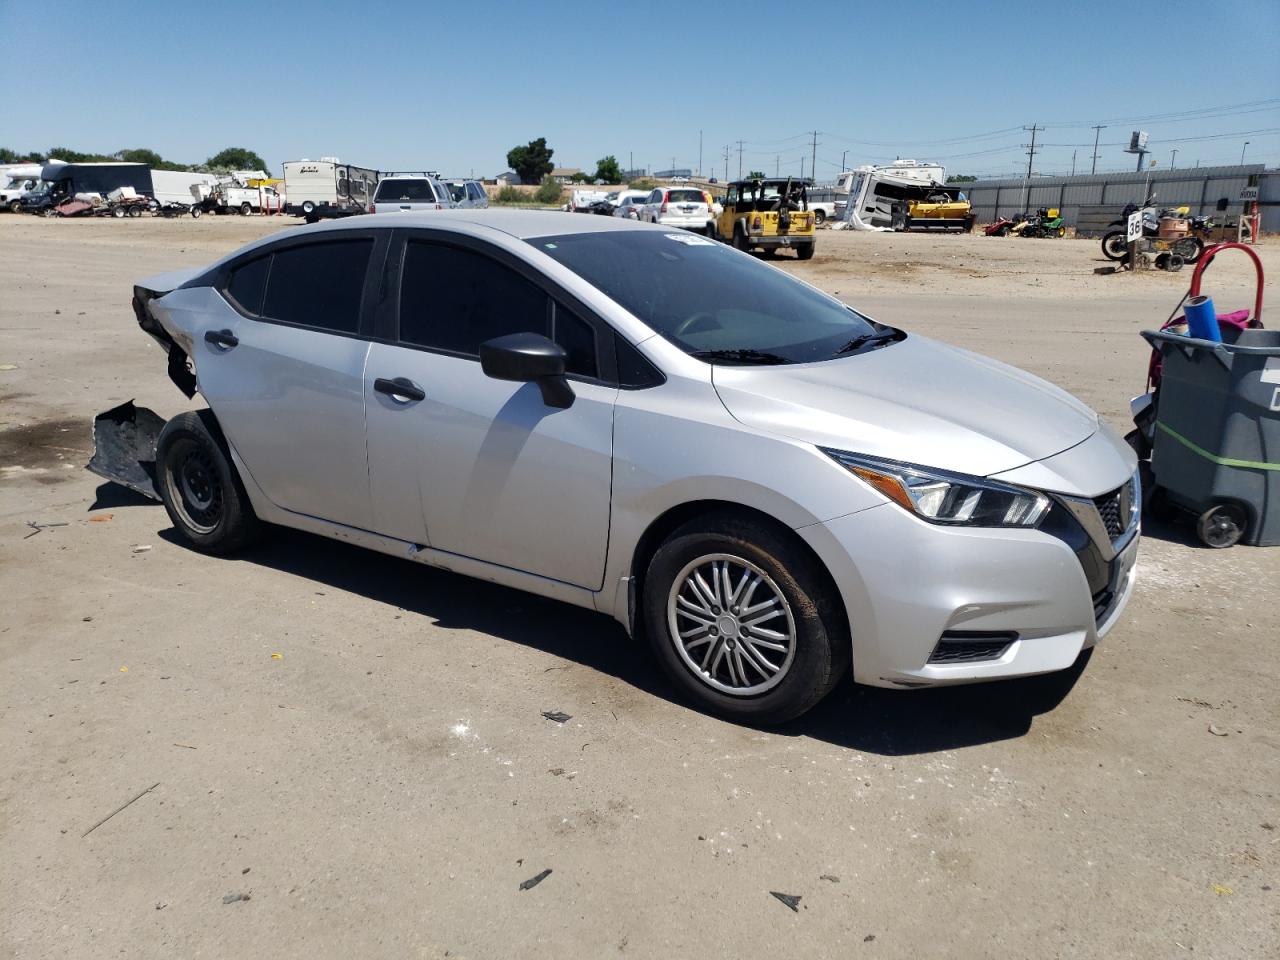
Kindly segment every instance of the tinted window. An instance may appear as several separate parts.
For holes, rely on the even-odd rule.
[[[366,272],[373,241],[369,239],[355,239],[310,244],[279,250],[273,256],[265,298],[264,315],[281,321],[346,333],[358,333],[361,301]]]
[[[723,245],[692,235],[642,231],[613,231],[532,239],[530,243],[589,282],[663,336],[690,353],[705,350],[755,351],[776,355],[791,363],[830,359],[854,339],[879,332],[870,322],[838,301],[768,265],[738,254]]]
[[[704,198],[703,193],[699,190],[691,189],[677,189],[668,191],[668,203],[704,203]]]
[[[549,333],[548,298],[541,290],[509,268],[488,257],[469,250],[414,240],[406,245],[401,284],[400,315],[400,338],[403,342],[477,356],[480,343],[499,336],[519,332]]]
[[[254,315],[261,315],[263,300],[271,257],[268,255],[251,261],[235,268],[231,272],[227,287],[227,293],[245,312]]]
[[[394,201],[435,203],[436,199],[429,181],[422,179],[389,179],[380,181],[375,196],[375,202],[392,202]]]
[[[653,386],[662,382],[662,376],[638,350],[620,337],[615,335],[614,341],[619,385],[623,387],[638,388]]]
[[[593,378],[598,376],[595,333],[592,327],[586,322],[557,303],[554,310],[554,332],[553,339],[566,350],[568,357],[566,363],[566,372]]]

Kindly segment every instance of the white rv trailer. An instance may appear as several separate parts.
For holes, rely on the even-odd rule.
[[[848,195],[842,218],[842,229],[888,231],[894,228],[893,205],[908,199],[922,199],[931,188],[944,186],[946,179],[946,171],[943,165],[924,163],[911,159],[901,159],[887,165],[867,165],[841,173],[837,180],[837,190]]]
[[[305,160],[284,162],[285,191],[287,202],[286,211],[291,214],[304,216],[309,223],[323,218],[336,218],[368,212],[376,186],[382,175],[379,171],[341,163],[337,158],[327,157],[317,161]]]

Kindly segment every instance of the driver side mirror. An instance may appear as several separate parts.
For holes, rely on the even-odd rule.
[[[486,376],[494,379],[517,382],[533,382],[539,387],[543,401],[549,407],[568,409],[576,398],[565,376],[567,354],[564,348],[539,333],[516,333],[495,338],[480,344],[479,352],[482,370]]]

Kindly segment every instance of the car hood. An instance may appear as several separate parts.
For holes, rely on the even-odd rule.
[[[1005,471],[1057,454],[1086,440],[1099,428],[1097,415],[1074,397],[1038,377],[986,357],[915,335],[898,342],[848,357],[817,363],[769,367],[716,365],[712,379],[724,405],[734,418],[754,428],[818,445],[982,476]]]

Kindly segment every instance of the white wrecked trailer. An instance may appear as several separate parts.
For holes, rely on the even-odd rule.
[[[944,187],[946,180],[946,168],[939,164],[922,163],[913,159],[901,159],[887,165],[863,165],[851,171],[842,172],[837,180],[837,190],[847,195],[842,218],[836,229],[853,229],[886,232],[894,229],[894,204],[913,199],[924,200],[933,189]]]

